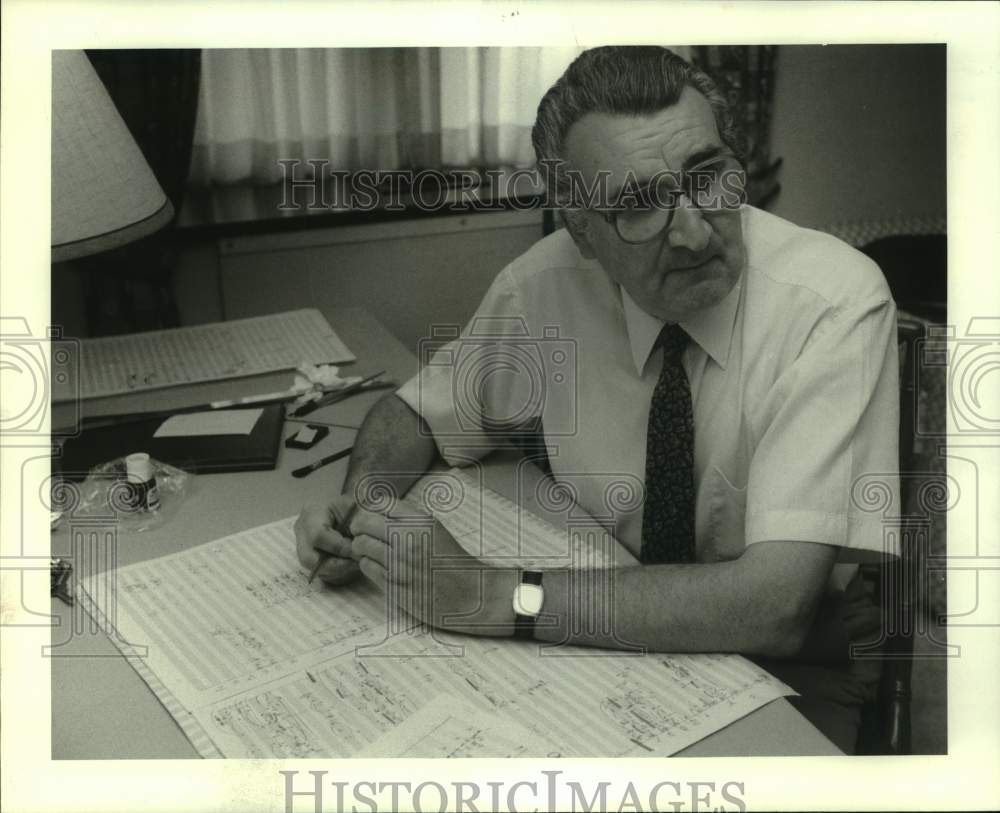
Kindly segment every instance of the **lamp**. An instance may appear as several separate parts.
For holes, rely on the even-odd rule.
[[[83,51],[55,50],[52,57],[52,262],[61,262],[116,248],[157,231],[171,220],[174,210],[86,55]]]

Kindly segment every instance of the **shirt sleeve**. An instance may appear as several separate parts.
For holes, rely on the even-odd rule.
[[[452,327],[450,342],[448,328],[435,331],[435,340],[421,343],[421,370],[395,393],[423,418],[432,433],[442,457],[451,465],[463,465],[478,459],[499,446],[505,431],[517,426],[528,427],[538,420],[542,406],[536,384],[536,367],[530,353],[528,316],[507,267],[492,283],[473,317],[461,332]]]
[[[752,458],[749,472],[745,536],[747,544],[767,540],[793,540],[839,545],[841,562],[867,562],[883,551],[898,554],[898,537],[891,522],[899,507],[898,449],[899,405],[898,378],[899,370],[895,304],[890,299],[858,310],[835,312],[816,325],[797,358],[780,375],[768,395],[763,415],[769,416]]]

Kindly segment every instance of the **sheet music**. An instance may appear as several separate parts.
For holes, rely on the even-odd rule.
[[[59,402],[76,397],[89,398],[162,388],[177,385],[247,376],[296,368],[302,361],[315,364],[351,362],[356,359],[317,309],[304,309],[295,311],[210,324],[83,340],[80,347],[79,394],[73,391],[70,384],[53,383],[53,400]],[[66,382],[76,380],[77,376],[67,376]]]
[[[595,520],[574,523],[571,527],[560,529],[479,483],[474,470],[453,468],[445,473],[432,473],[425,476],[412,487],[404,504],[414,511],[422,509],[433,514],[466,550],[491,565],[543,570],[560,568],[599,569],[637,565],[637,560]],[[577,505],[574,513],[578,518],[582,513]]]
[[[360,751],[357,757],[488,758],[520,758],[540,754],[555,755],[559,753],[558,745],[547,740],[509,718],[483,710],[449,695],[440,694],[436,696],[399,725]]]
[[[182,702],[194,708],[263,684],[312,664],[317,659],[353,651],[354,645],[381,640],[386,622],[385,597],[377,588],[363,580],[335,591],[325,589],[319,580],[309,585],[294,554],[293,518],[288,518],[171,555],[89,578],[83,586],[99,605],[115,602],[117,630],[134,646],[148,646],[147,663]]]
[[[204,756],[271,758],[352,756],[384,748],[384,754],[440,755],[445,731],[462,740],[461,755],[477,755],[496,716],[531,735],[522,739],[528,755],[626,756],[671,754],[791,690],[738,655],[635,655],[577,647],[542,648],[536,643],[453,635],[428,629],[396,610],[394,600],[364,580],[333,590],[308,582],[294,555],[292,517],[178,553],[87,578],[79,586],[120,634],[112,638],[123,652],[146,646],[143,673],[156,677],[150,685],[165,700],[183,707],[206,735],[192,738]],[[481,713],[466,720],[441,716],[434,706],[415,717],[430,701],[442,694]]]
[[[535,675],[522,675],[525,658],[504,659],[502,647],[493,644],[480,654],[483,663],[504,669],[501,680],[477,686],[488,702],[470,702],[454,690],[436,697],[354,756],[372,757],[471,757],[668,756],[706,736],[706,724],[717,730],[779,696],[793,693],[738,655],[660,655],[650,659],[597,656],[581,648],[566,648],[560,656],[537,659]],[[513,675],[513,687],[503,690],[501,681]],[[601,679],[611,680],[605,690],[593,690]],[[660,667],[665,667],[671,677],[664,680]],[[478,674],[495,674],[486,668]]]
[[[223,758],[223,755],[209,738],[207,733],[188,708],[181,704],[146,664],[145,653],[138,654],[126,643],[116,641],[119,650],[153,692],[185,734],[197,752],[204,758]],[[111,629],[111,625],[86,591],[77,589],[76,598],[90,615],[98,621],[103,629],[107,630]]]
[[[290,676],[194,711],[210,738],[226,756],[243,758],[286,757],[298,758],[368,756],[442,757],[441,726],[462,739],[461,756],[490,756],[491,744],[476,752],[476,744],[485,741],[476,719],[458,721],[431,709],[414,719],[432,697],[445,694],[450,708],[469,705],[486,714],[510,721],[514,729],[528,732],[520,750],[510,756],[601,756],[608,757],[669,756],[776,698],[793,692],[738,655],[665,655],[631,656],[565,646],[541,656],[535,643],[479,640],[421,630],[366,655],[347,653]]]

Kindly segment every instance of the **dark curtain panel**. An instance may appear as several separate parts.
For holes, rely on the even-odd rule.
[[[180,211],[190,164],[198,100],[201,58],[201,50],[121,50],[87,50],[87,55],[176,212]],[[172,290],[171,274],[175,263],[174,222],[159,232],[113,251],[76,261],[73,266],[86,277],[88,329],[91,335],[106,335],[176,326],[180,322]]]
[[[751,205],[766,208],[781,191],[777,177],[782,159],[772,160],[770,152],[770,135],[777,46],[699,46],[692,49],[692,60],[696,66],[710,75],[725,95],[743,131],[746,147],[746,167],[748,175],[748,198]]]
[[[175,209],[179,210],[190,164],[197,107],[201,57],[200,50],[147,50],[92,50],[86,52],[122,117]]]

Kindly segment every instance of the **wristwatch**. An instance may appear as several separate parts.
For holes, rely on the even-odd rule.
[[[537,618],[541,611],[544,600],[544,592],[542,586],[542,571],[523,571],[521,575],[521,582],[515,589],[513,597],[513,609],[515,614],[514,637],[521,639],[532,639],[534,635],[535,623]]]

